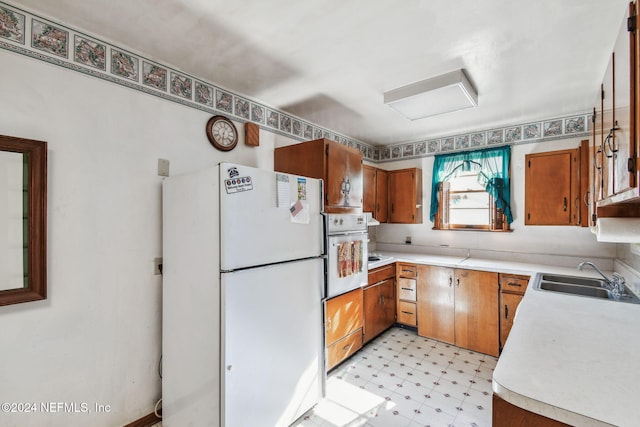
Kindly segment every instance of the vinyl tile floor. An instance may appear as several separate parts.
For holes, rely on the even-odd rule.
[[[468,426],[491,427],[492,374],[497,362],[497,358],[418,336],[414,331],[397,327],[393,327],[369,343],[362,349],[329,373],[325,398],[295,423],[295,427],[344,427],[348,426],[383,427]]]

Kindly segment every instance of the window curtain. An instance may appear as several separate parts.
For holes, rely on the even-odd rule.
[[[440,183],[448,181],[464,171],[478,171],[478,181],[493,198],[497,207],[503,211],[507,222],[511,224],[513,220],[510,205],[510,180],[509,176],[510,154],[510,146],[502,147],[435,156],[433,171],[430,216],[432,223],[437,212],[440,188]]]

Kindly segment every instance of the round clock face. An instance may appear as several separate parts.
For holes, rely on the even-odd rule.
[[[236,146],[238,139],[238,134],[235,126],[229,119],[223,116],[214,116],[207,122],[206,129],[207,136],[211,144],[218,149],[224,151],[230,151]]]

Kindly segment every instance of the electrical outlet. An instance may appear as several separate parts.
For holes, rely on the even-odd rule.
[[[158,176],[170,177],[169,176],[170,163],[169,160],[163,159],[158,159]]]
[[[161,275],[162,273],[162,265],[163,261],[162,257],[158,257],[154,258],[154,275]]]
[[[412,239],[411,236],[406,236],[405,240],[405,244],[411,245],[410,244],[412,243]]]

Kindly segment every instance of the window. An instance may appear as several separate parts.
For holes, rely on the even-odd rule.
[[[498,231],[508,231],[512,219],[510,207],[509,172],[510,150],[508,146],[503,148],[483,150],[436,156],[433,174],[431,208],[431,219],[434,223],[434,229],[468,229]]]

